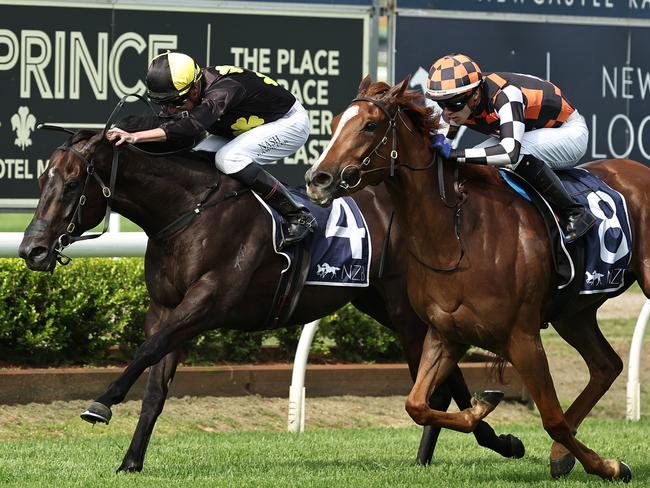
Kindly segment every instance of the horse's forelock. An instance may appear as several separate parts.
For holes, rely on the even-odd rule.
[[[420,131],[424,134],[434,131],[439,128],[439,117],[435,117],[431,108],[426,105],[424,97],[419,91],[407,90],[400,94],[398,90],[393,90],[390,85],[384,82],[375,82],[370,85],[363,96],[380,100],[387,106],[398,105],[402,107]]]
[[[364,94],[364,96],[374,98],[384,95],[390,90],[390,85],[384,82],[375,82],[370,85]]]

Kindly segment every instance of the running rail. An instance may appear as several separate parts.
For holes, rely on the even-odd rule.
[[[626,419],[636,421],[640,420],[640,371],[641,351],[646,328],[650,317],[650,300],[646,300],[637,320],[633,335],[632,340],[629,358],[627,390],[627,410]]]
[[[320,320],[316,320],[305,325],[302,331],[297,348],[293,367],[291,384],[289,391],[288,426],[288,431],[294,433],[299,433],[304,432],[305,418],[305,394],[306,390],[304,385],[306,368],[309,351]]]
[[[103,235],[101,239],[82,241],[77,242],[65,250],[65,254],[71,257],[144,257],[148,238],[144,232],[110,232]],[[0,257],[7,258],[18,258],[18,249],[23,237],[23,232],[0,232]]]

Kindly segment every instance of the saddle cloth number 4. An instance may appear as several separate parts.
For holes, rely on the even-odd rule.
[[[350,247],[351,255],[353,259],[363,259],[363,241],[366,236],[366,231],[364,227],[358,227],[354,214],[348,203],[342,198],[337,198],[332,203],[332,210],[328,219],[325,232],[325,238],[338,237],[347,239]],[[340,227],[338,224],[342,211],[345,215],[345,222]]]

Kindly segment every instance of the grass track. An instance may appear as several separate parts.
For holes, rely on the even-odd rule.
[[[152,442],[144,472],[136,475],[113,474],[128,444],[128,436],[111,436],[110,428],[98,428],[95,436],[72,436],[1,442],[0,447],[0,484],[4,486],[65,487],[69,486],[128,487],[136,486],[177,487],[267,487],[289,486],[310,487],[483,487],[496,488],[520,486],[557,488],[612,485],[586,474],[579,465],[569,479],[557,482],[550,479],[547,462],[550,441],[538,423],[500,425],[499,432],[511,431],[520,436],[527,446],[526,456],[520,460],[508,460],[477,446],[472,436],[444,431],[432,466],[424,468],[413,465],[413,457],[419,438],[419,428],[388,429],[320,430],[297,436],[284,433],[219,433],[195,432],[154,438]],[[630,423],[606,420],[588,420],[581,439],[606,457],[619,456],[631,465],[637,486],[650,485],[650,447],[645,441],[650,433],[650,422]]]

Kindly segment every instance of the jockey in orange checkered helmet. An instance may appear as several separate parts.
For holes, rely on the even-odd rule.
[[[484,73],[469,56],[462,54],[451,54],[438,59],[430,68],[426,96],[441,106],[443,119],[449,124],[447,134],[435,134],[431,145],[444,157],[462,163],[486,164],[511,167],[535,187],[557,211],[567,241],[572,241],[585,234],[596,221],[584,206],[574,201],[564,188],[552,169],[574,167],[586,152],[588,139],[588,129],[584,119],[562,94],[561,90],[550,82],[531,75],[499,72]],[[462,125],[490,136],[488,140],[474,148],[452,150],[451,143]]]

